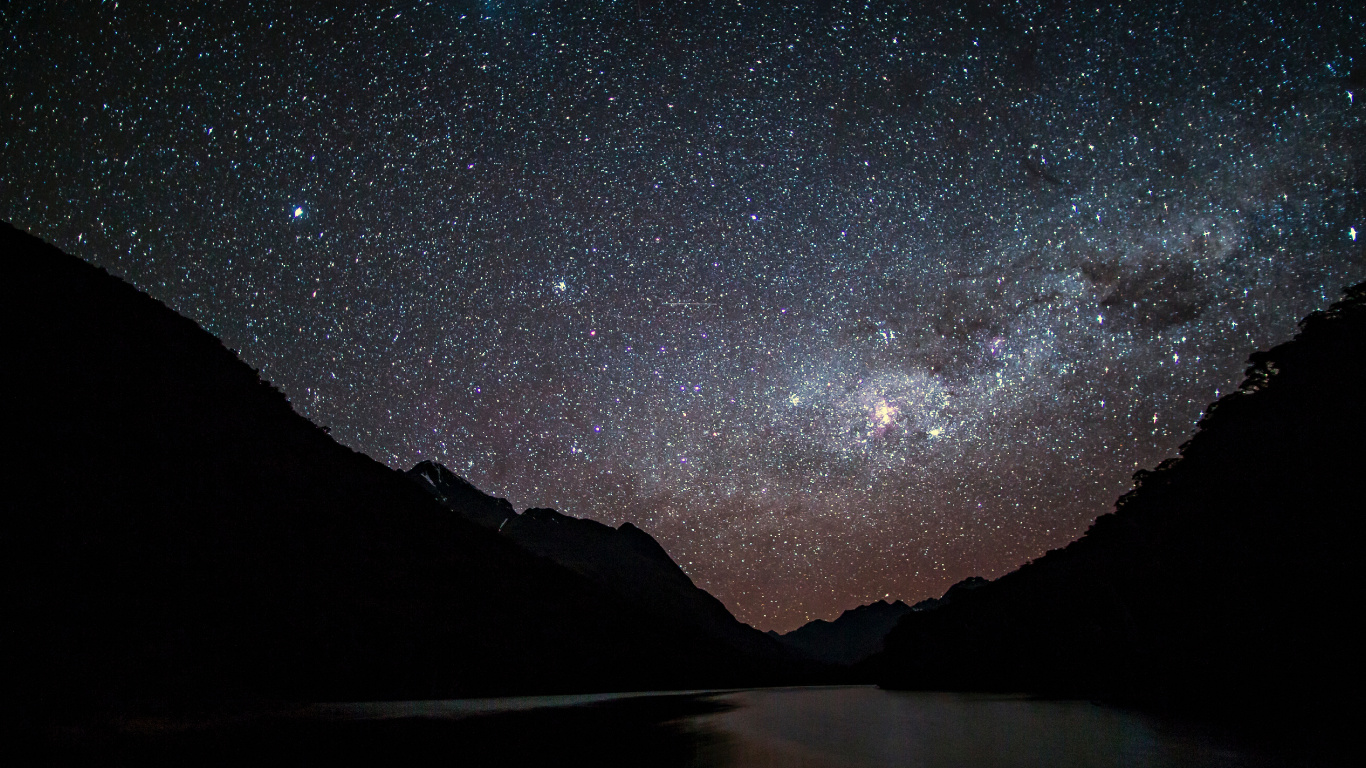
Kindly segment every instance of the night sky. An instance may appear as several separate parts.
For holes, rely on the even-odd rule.
[[[1366,15],[1336,4],[1206,2],[1132,5],[1005,3],[944,11],[937,3],[831,2],[800,12],[779,4],[628,2],[417,3],[341,11],[273,2],[196,4],[6,3],[0,14],[0,216],[122,276],[218,335],[337,439],[398,469],[432,458],[515,505],[640,525],[743,621],[781,631],[881,597],[921,600],[970,575],[997,576],[1077,537],[1131,485],[1131,474],[1176,452],[1209,401],[1237,386],[1248,353],[1289,337],[1297,320],[1366,275]]]

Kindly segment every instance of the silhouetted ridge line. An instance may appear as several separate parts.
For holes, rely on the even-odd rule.
[[[682,622],[745,652],[773,658],[787,658],[792,655],[786,648],[759,631],[736,620],[720,601],[697,586],[652,537],[628,522],[615,529],[600,522],[568,516],[551,509],[532,508],[519,515],[505,499],[488,496],[438,463],[424,460],[407,473],[444,504],[467,519],[492,530],[529,551],[576,572],[664,623]]]
[[[6,225],[0,225],[0,326],[12,388],[4,419],[10,455],[3,533],[8,701],[24,703],[16,717],[45,717],[142,701],[181,702],[239,699],[351,700],[539,692],[731,686],[788,680],[789,669],[772,654],[755,658],[688,615],[664,617],[644,612],[620,590],[544,556],[437,501],[409,478],[339,444],[292,410],[287,400],[208,333],[126,283]],[[504,508],[466,484],[457,491],[496,512]],[[629,530],[616,535],[657,559]]]
[[[914,609],[899,600],[889,603],[881,599],[873,603],[847,610],[833,621],[813,620],[799,628],[783,634],[772,632],[768,634],[805,657],[833,664],[851,665],[883,649],[883,639],[902,616]]]
[[[1366,283],[1347,290],[1344,299],[1305,318],[1293,340],[1252,356],[1243,386],[1211,405],[1178,457],[1135,475],[1135,488],[1119,499],[1114,513],[1101,516],[1082,538],[990,583],[954,593],[952,601],[907,614],[886,639],[886,651],[866,664],[886,687],[1003,690],[1095,697],[1340,737],[1346,712],[1335,709],[1344,693],[1359,691],[1361,677],[1354,616],[1362,603],[1362,468],[1366,463]]]

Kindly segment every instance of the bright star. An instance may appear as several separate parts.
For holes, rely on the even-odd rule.
[[[303,216],[304,211],[302,207],[296,207],[293,214],[295,218],[299,218]]]
[[[1349,227],[1349,231],[1348,233],[1351,240],[1355,241],[1357,238],[1357,230],[1353,227]]]

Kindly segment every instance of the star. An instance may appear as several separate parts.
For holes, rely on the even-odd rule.
[[[908,17],[855,4],[833,16],[775,3],[718,4],[706,13],[680,15],[659,5],[493,4],[466,19],[417,3],[394,29],[361,12],[235,13],[209,5],[151,21],[138,3],[103,9],[100,25],[69,25],[58,4],[27,4],[15,49],[44,52],[43,67],[0,67],[0,88],[11,97],[0,134],[0,216],[106,268],[209,328],[341,442],[400,470],[433,458],[514,504],[644,528],[702,585],[754,626],[784,630],[888,594],[914,603],[969,575],[996,576],[1076,538],[1132,484],[1132,471],[1172,456],[1215,395],[1238,387],[1248,354],[1288,338],[1299,319],[1366,277],[1355,221],[1366,221],[1366,199],[1351,190],[1362,160],[1342,147],[1364,124],[1343,74],[1366,22],[1349,4],[1327,4],[1310,14],[1277,1],[1258,5],[1257,24],[1216,4],[1181,9],[1181,24],[1161,24],[1163,3],[1071,23],[1051,7],[1007,4],[993,19],[932,8]],[[288,83],[260,62],[283,51],[300,52]],[[314,210],[326,211],[327,232],[301,229]]]

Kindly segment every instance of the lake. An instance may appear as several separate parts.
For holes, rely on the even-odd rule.
[[[992,766],[1002,768],[1017,766],[1087,767],[1118,766],[1269,766],[1283,764],[1215,739],[1211,734],[1174,727],[1139,714],[1077,701],[1049,701],[1011,696],[885,691],[870,686],[743,691],[719,697],[735,705],[734,710],[692,717],[689,726],[717,734],[719,748],[704,757],[717,766],[779,766],[783,768]]]
[[[298,765],[550,765],[809,768],[1079,766],[1087,767],[1278,766],[1297,764],[1243,746],[1203,730],[1089,702],[1039,700],[1016,696],[884,691],[868,685],[720,691],[691,691],[319,705],[263,716],[239,716],[179,723],[165,720],[128,722],[117,732],[66,740],[59,747],[61,761],[76,764],[178,765],[182,764],[249,765],[265,762]]]

